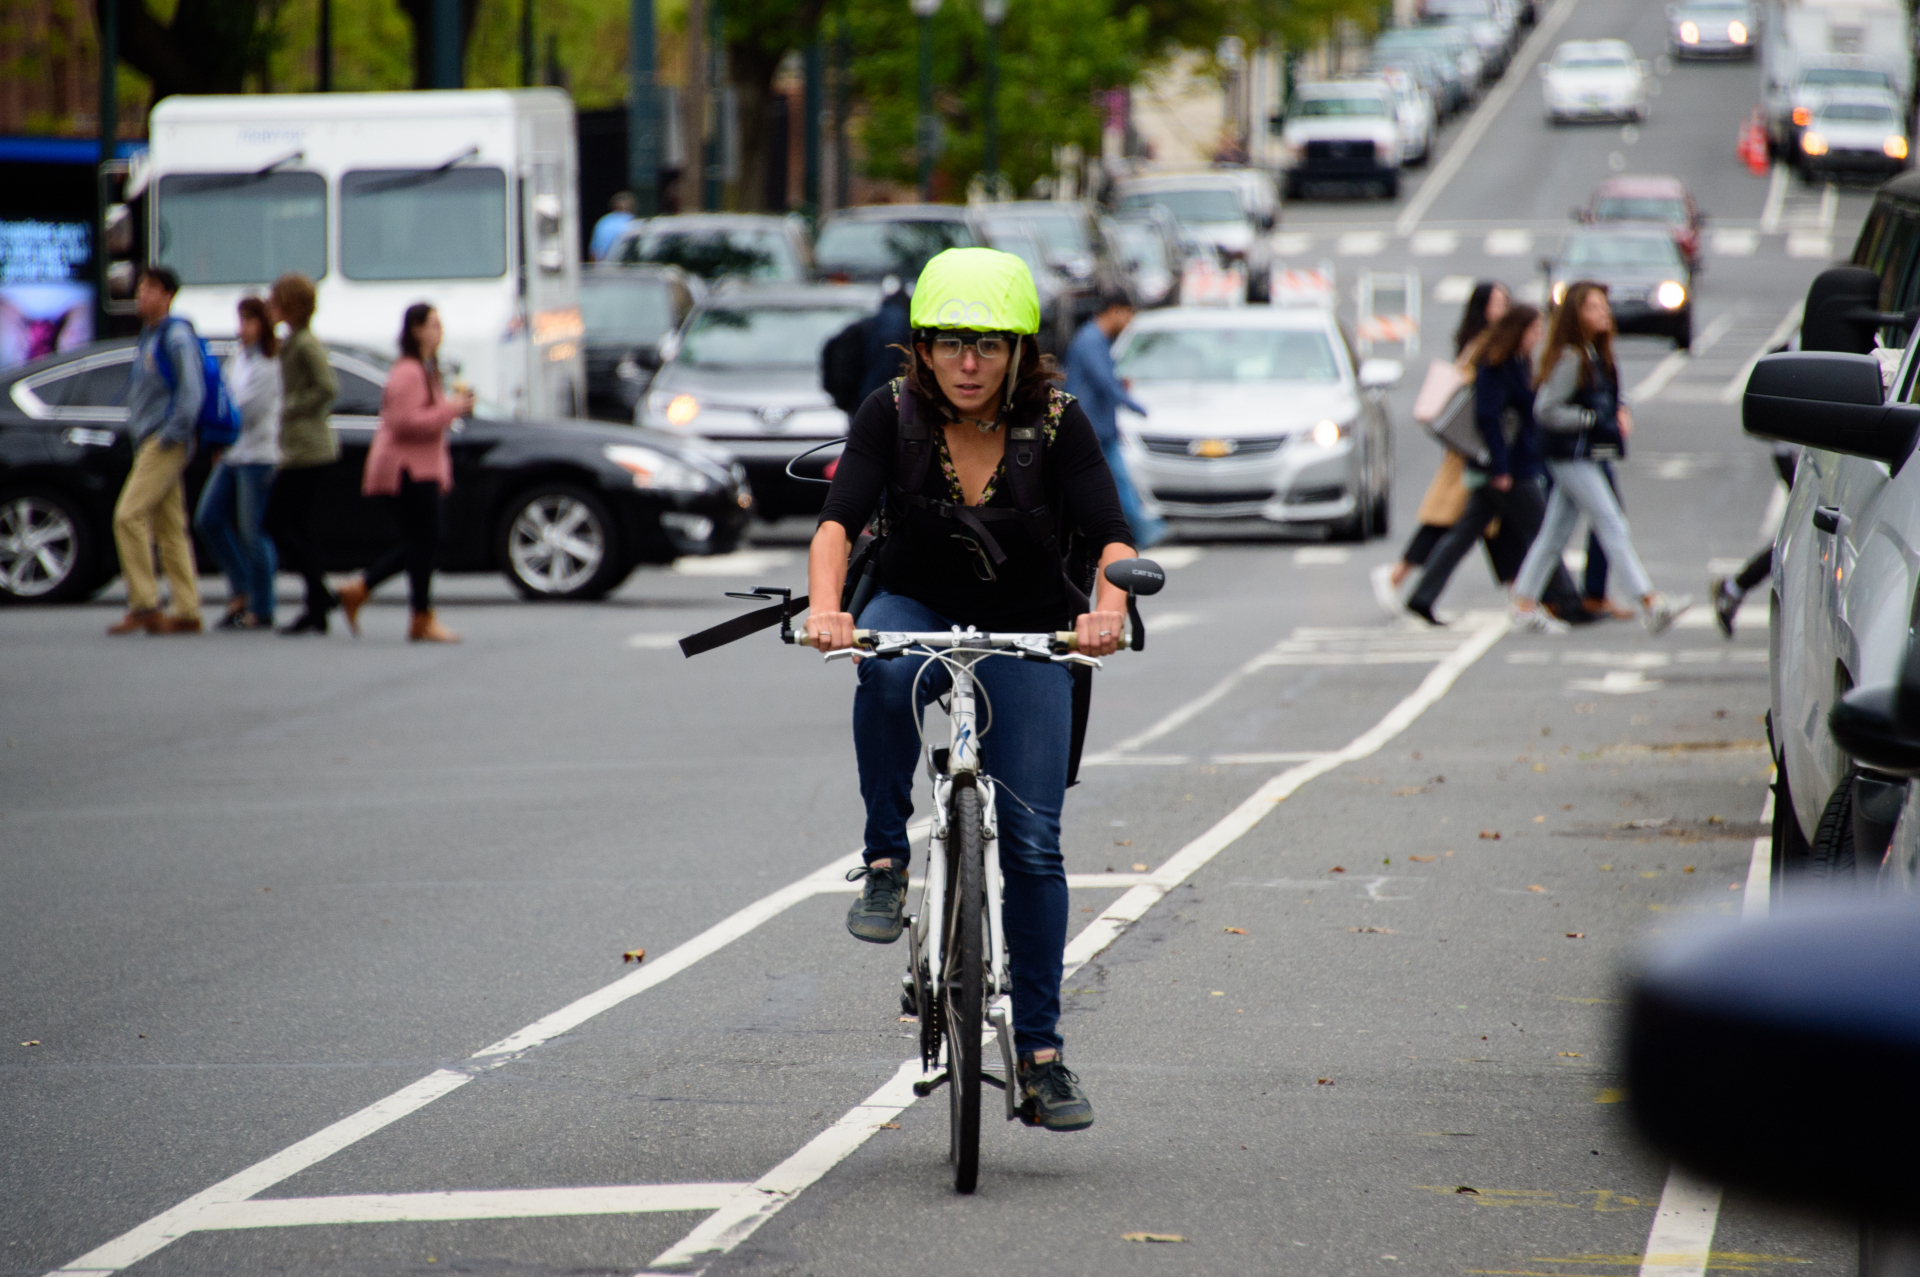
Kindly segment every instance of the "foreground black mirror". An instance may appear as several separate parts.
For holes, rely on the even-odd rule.
[[[1878,360],[1874,356],[1820,351],[1766,355],[1753,367],[1741,405],[1743,430],[1752,435],[1885,461],[1896,473],[1913,450],[1920,427],[1920,405],[1886,403]]]
[[[1165,585],[1165,572],[1158,564],[1143,558],[1116,561],[1105,568],[1104,575],[1109,583],[1131,594],[1149,596],[1158,592]]]
[[[1920,777],[1920,717],[1902,705],[1901,689],[1894,684],[1852,690],[1835,704],[1829,715],[1829,727],[1835,742],[1843,752],[1863,766],[1893,776]]]
[[[1868,1235],[1890,1244],[1920,1224],[1920,1161],[1913,1154],[1920,1126],[1920,909],[1912,899],[1854,899],[1687,937],[1666,947],[1635,982],[1628,1011],[1627,1086],[1632,1113],[1646,1136],[1683,1166],[1721,1183],[1803,1205],[1833,1209],[1872,1224]],[[1874,1266],[1862,1272],[1913,1272]]]

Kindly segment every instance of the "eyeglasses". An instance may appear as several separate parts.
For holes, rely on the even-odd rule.
[[[1005,336],[997,335],[982,335],[967,339],[954,336],[941,336],[932,340],[930,346],[935,358],[945,362],[955,362],[961,359],[964,350],[971,347],[981,361],[992,362],[1007,358],[1011,349],[1011,343]]]
[[[985,549],[975,538],[967,534],[951,534],[952,539],[960,542],[965,550],[971,552],[970,564],[977,578],[984,582],[993,582],[997,580],[997,574],[992,562]]]

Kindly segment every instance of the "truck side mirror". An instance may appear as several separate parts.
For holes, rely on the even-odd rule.
[[[1800,351],[1766,355],[1754,366],[1742,402],[1742,429],[1753,436],[1884,461],[1897,473],[1913,450],[1920,428],[1920,405],[1885,403],[1879,361],[1872,356],[1820,351]]]

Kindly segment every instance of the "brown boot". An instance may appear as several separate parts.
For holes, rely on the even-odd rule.
[[[198,634],[203,632],[203,622],[199,616],[185,617],[170,615],[163,618],[161,629],[155,632],[165,634]]]
[[[139,633],[158,634],[164,631],[165,617],[159,608],[149,608],[128,611],[121,621],[107,628],[106,633],[111,636]]]
[[[370,591],[361,577],[356,576],[341,585],[335,592],[335,596],[351,634],[355,637],[359,637],[358,613],[369,597]]]
[[[433,610],[412,613],[408,634],[409,641],[421,642],[456,643],[460,641],[459,635],[447,629],[438,622]]]

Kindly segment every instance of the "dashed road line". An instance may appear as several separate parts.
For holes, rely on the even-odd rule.
[[[1799,323],[1804,302],[1796,302],[1787,312],[1776,326],[1743,363],[1740,368],[1721,390],[1719,397],[1721,404],[1733,404],[1740,402],[1752,371],[1762,357],[1787,340]]]
[[[231,1230],[345,1224],[512,1219],[596,1215],[713,1211],[733,1200],[746,1184],[724,1182],[328,1196],[324,1197],[251,1199],[209,1212],[197,1225],[198,1230]]]

